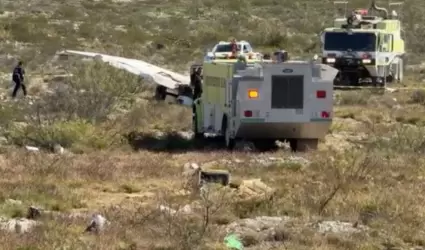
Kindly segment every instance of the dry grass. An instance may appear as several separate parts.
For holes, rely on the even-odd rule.
[[[320,28],[331,22],[332,4],[315,1],[223,1],[76,1],[72,2],[39,0],[22,9],[20,1],[1,2],[0,43],[2,70],[7,74],[18,57],[26,60],[32,105],[22,100],[16,103],[2,100],[0,111],[1,152],[0,157],[0,216],[22,217],[30,204],[65,214],[102,212],[112,223],[101,235],[82,234],[88,219],[77,217],[42,217],[42,224],[32,232],[22,235],[0,231],[0,249],[223,249],[224,226],[239,218],[247,218],[262,215],[294,217],[294,222],[278,229],[274,239],[278,249],[390,249],[425,246],[424,175],[425,95],[423,91],[406,90],[382,94],[365,91],[338,92],[335,103],[336,119],[329,134],[317,152],[297,154],[313,162],[308,167],[298,163],[282,162],[267,166],[251,159],[290,158],[290,154],[283,151],[260,154],[252,152],[225,152],[217,146],[197,145],[177,132],[190,130],[191,111],[185,108],[151,101],[152,89],[134,76],[99,64],[76,61],[60,62],[52,60],[54,53],[61,48],[84,49],[131,57],[138,57],[182,71],[186,70],[189,63],[200,59],[204,49],[217,41],[233,36],[251,41],[255,47],[265,51],[283,48],[300,57],[317,52]],[[230,197],[219,199],[211,207],[183,190],[182,167],[187,162],[205,163],[222,159],[227,160],[213,167],[229,169],[235,182],[252,178],[260,178],[268,185],[278,190],[271,200],[242,202]],[[425,47],[421,40],[424,34],[422,13],[425,8],[423,1],[413,0],[406,3],[404,14],[409,50],[413,62],[423,54]],[[321,220],[339,220],[366,225],[370,228],[367,232],[351,235],[331,234],[321,235],[305,224]],[[166,216],[157,211],[157,205],[166,203],[181,206],[190,204],[197,209],[190,217]],[[255,245],[252,249],[270,249],[253,233],[243,239],[245,243]],[[417,71],[409,73],[406,86],[419,87],[424,75]],[[144,133],[143,140],[131,145],[141,147],[136,153],[129,145],[127,135],[132,132]],[[72,153],[61,155],[52,154],[51,150],[57,142]],[[43,151],[31,153],[23,149],[24,145],[39,146]],[[7,95],[9,79],[8,74],[3,79],[2,95]],[[59,80],[55,75],[69,73],[75,76]],[[9,204],[6,199],[20,200],[23,204]],[[165,133],[166,139],[157,139],[158,132]],[[358,0],[352,4],[368,2]]]

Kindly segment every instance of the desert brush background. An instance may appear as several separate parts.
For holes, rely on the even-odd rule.
[[[61,49],[86,50],[140,59],[181,72],[186,71],[191,63],[201,61],[206,48],[230,37],[249,40],[257,51],[270,52],[280,48],[288,51],[292,57],[307,58],[319,52],[319,32],[325,27],[331,25],[334,12],[332,1],[300,0],[173,0],[109,1],[5,0],[0,2],[0,64],[1,70],[0,145],[0,249],[42,250],[53,249],[182,249],[226,249],[223,240],[229,229],[238,232],[246,249],[364,249],[425,249],[425,128],[425,90],[412,89],[378,93],[371,91],[335,91],[335,117],[333,125],[318,151],[293,154],[283,147],[277,151],[263,153],[241,150],[231,153],[215,145],[199,145],[191,141],[191,108],[154,102],[152,86],[133,75],[96,62],[73,58],[61,60],[54,54]],[[425,50],[425,0],[410,0],[405,2],[401,14],[404,25],[409,62],[404,84],[395,87],[421,88],[425,83],[425,66],[421,65]],[[204,168],[229,170],[232,177],[232,186],[226,187],[211,185],[202,191],[202,197],[188,185],[187,175],[181,173],[195,163]],[[10,73],[19,58],[25,62],[29,98],[10,101],[12,88]],[[93,213],[101,213],[110,223],[99,233],[83,233]],[[273,191],[273,195],[247,188],[250,181],[258,178]],[[350,7],[364,7],[370,1],[351,0]],[[40,212],[41,216],[30,215],[27,211],[31,206]],[[58,144],[65,148],[65,154],[54,153]],[[24,146],[39,147],[39,152],[28,151]]]

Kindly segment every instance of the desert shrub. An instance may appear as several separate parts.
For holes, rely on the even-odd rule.
[[[47,30],[48,24],[48,19],[43,16],[36,17],[30,16],[21,16],[12,20],[9,24],[5,26],[5,29],[10,31],[13,39],[20,42],[29,43],[37,43],[44,42],[49,39]]]
[[[340,104],[341,105],[364,105],[368,104],[369,99],[372,97],[373,93],[370,91],[365,90],[367,91],[350,91],[342,92],[336,99],[336,103]]]
[[[122,70],[116,70],[101,63],[96,62],[75,66],[71,71],[73,76],[64,82],[58,84],[52,93],[45,93],[32,104],[21,103],[4,109],[0,109],[0,113],[4,113],[7,120],[3,122],[9,126],[5,134],[11,143],[19,145],[32,145],[46,148],[50,148],[57,143],[64,147],[68,147],[78,150],[89,148],[101,149],[112,145],[117,134],[113,128],[104,128],[111,124],[109,116],[120,109],[129,107],[137,94],[143,91],[143,85],[136,77]],[[16,121],[15,110],[19,107],[20,111],[20,117],[25,117],[20,125],[12,126]]]
[[[412,103],[425,104],[425,91],[422,89],[418,90],[415,90],[411,95],[410,100]]]
[[[133,101],[136,94],[141,93],[144,89],[142,82],[133,75],[123,70],[115,69],[99,62],[76,65],[71,72],[73,76],[64,83],[59,83],[56,87],[53,94],[47,93],[31,107],[32,115],[37,121],[44,120],[54,121],[59,120],[69,121],[77,118],[89,121],[95,123],[105,121],[108,115],[114,112],[121,107],[127,105]]]
[[[75,120],[66,122],[59,121],[48,125],[44,125],[30,124],[26,126],[16,126],[10,129],[6,134],[8,141],[14,144],[21,145],[31,145],[51,149],[57,143],[67,148],[72,148],[76,150],[82,150],[85,148],[91,148],[100,149],[105,148],[111,143],[112,137],[108,135],[108,133],[101,130],[84,120]]]
[[[374,147],[379,148],[388,152],[389,153],[423,153],[425,149],[425,141],[424,137],[425,131],[422,127],[418,127],[414,126],[401,124],[402,125],[394,125],[391,131],[387,136],[383,137],[377,137],[374,143]]]

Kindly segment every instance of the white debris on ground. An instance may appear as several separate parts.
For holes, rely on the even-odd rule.
[[[0,229],[3,230],[14,233],[25,233],[29,232],[38,224],[37,221],[24,218],[15,219],[11,219],[0,217]]]
[[[274,239],[278,239],[277,234],[281,234],[286,229],[288,229],[288,222],[292,222],[296,219],[287,216],[281,217],[259,216],[259,217],[243,219],[231,223],[225,227],[226,233],[234,233],[243,239],[250,236],[255,235],[258,241],[261,241]],[[319,233],[327,233],[346,234],[363,232],[368,230],[367,226],[359,225],[354,226],[352,223],[337,221],[324,221],[316,224],[309,223],[303,225],[307,228],[313,228]]]
[[[192,212],[192,207],[188,204],[177,210],[164,205],[160,205],[159,208],[160,211],[168,214],[171,215],[179,214],[184,215],[191,214]]]
[[[258,164],[259,166],[266,167],[274,166],[278,165],[284,167],[285,164],[299,164],[305,167],[309,166],[311,164],[310,160],[303,157],[298,156],[278,157],[258,156],[247,161],[239,159],[223,159],[215,161],[206,162],[201,165],[202,168],[207,168],[223,166],[223,167],[237,165],[242,165],[247,163],[252,164]]]
[[[308,160],[302,157],[296,156],[290,156],[286,158],[278,157],[261,157],[255,158],[250,160],[251,163],[256,163],[266,167],[269,166],[277,165],[277,164],[281,165],[286,164],[300,164],[304,166],[308,166],[311,162]]]
[[[98,233],[104,230],[106,226],[110,224],[110,222],[103,216],[99,214],[93,214],[92,218],[88,226],[85,231],[86,232],[94,232]]]
[[[329,232],[336,233],[353,233],[360,232],[364,231],[368,229],[366,226],[360,225],[354,225],[353,223],[337,221],[322,221],[317,224],[317,229],[319,233],[325,233]]]

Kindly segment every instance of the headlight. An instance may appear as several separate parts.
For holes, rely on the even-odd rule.
[[[362,63],[365,64],[369,64],[373,61],[370,59],[362,59]]]
[[[326,61],[328,63],[335,63],[336,59],[334,58],[327,58]]]

